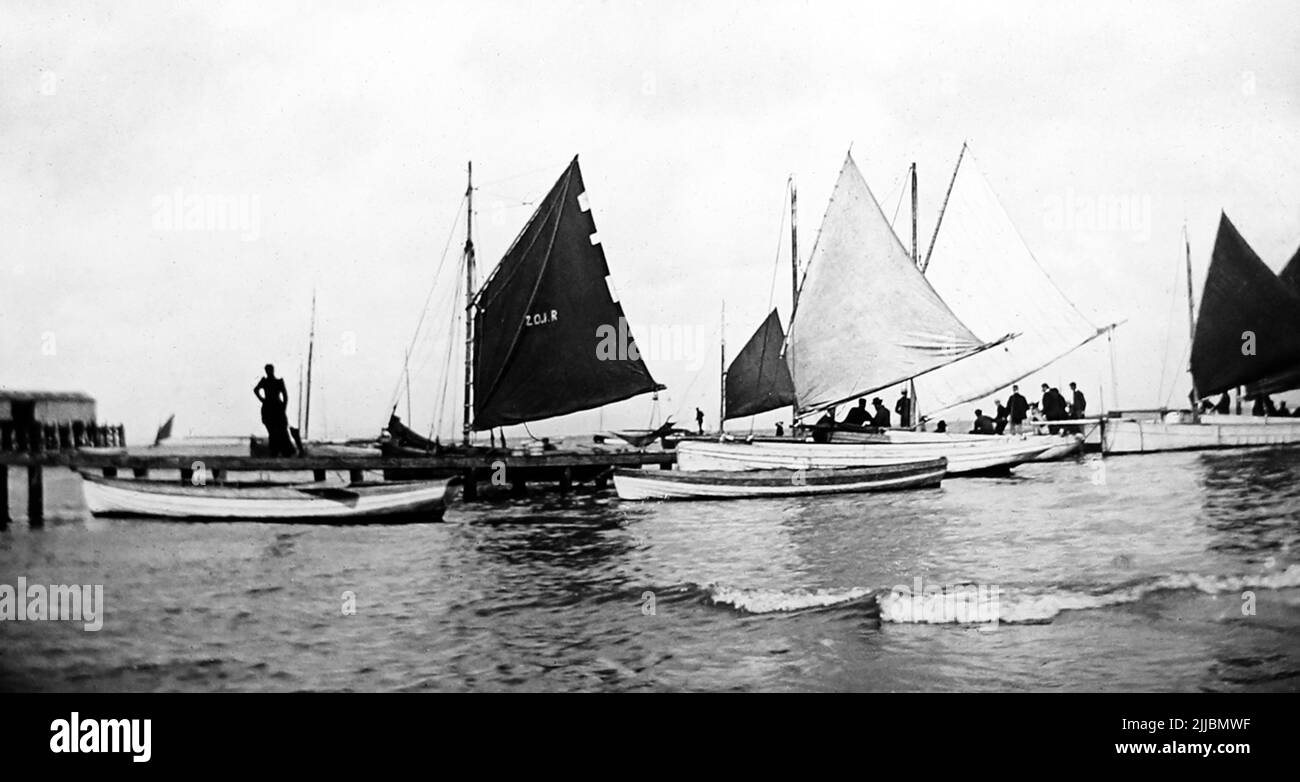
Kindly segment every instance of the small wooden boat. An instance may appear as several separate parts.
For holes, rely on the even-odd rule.
[[[451,480],[339,484],[310,483],[300,484],[236,484],[192,486],[174,482],[112,479],[82,473],[86,505],[94,516],[124,516],[196,521],[260,521],[276,523],[414,523],[440,521],[445,511]]]
[[[779,469],[739,471],[701,471],[634,469],[617,469],[614,474],[615,487],[619,498],[629,500],[664,499],[724,499],[754,497],[774,497],[899,490],[939,486],[947,468],[947,459],[937,458],[858,468],[799,470]]]

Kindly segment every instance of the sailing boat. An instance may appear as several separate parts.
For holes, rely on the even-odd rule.
[[[1300,443],[1300,420],[1286,417],[1263,417],[1198,413],[1198,401],[1255,383],[1268,387],[1287,386],[1300,376],[1300,297],[1295,288],[1294,258],[1280,277],[1273,274],[1240,234],[1226,215],[1222,213],[1198,312],[1192,317],[1190,246],[1185,242],[1188,283],[1188,305],[1192,336],[1190,370],[1193,386],[1193,406],[1191,412],[1175,411],[1156,419],[1131,416],[1106,421],[1100,436],[1106,453],[1138,453]]]
[[[1020,337],[997,348],[943,367],[915,380],[914,405],[926,404],[926,419],[975,400],[985,399],[1070,354],[1119,325],[1095,326],[1056,286],[1036,260],[980,169],[967,144],[962,145],[927,254],[917,262],[928,280],[953,311],[977,334],[1019,333]],[[1053,446],[1039,460],[1063,458],[1080,450],[1083,437],[1074,435],[1042,437]],[[954,440],[969,435],[900,431],[889,431],[882,434],[890,442]],[[837,431],[835,439],[852,440],[863,436]]]
[[[850,154],[846,157],[800,287],[784,355],[790,381],[789,390],[767,351],[779,335],[779,320],[769,318],[738,356],[760,380],[751,385],[728,381],[728,418],[738,409],[749,413],[773,409],[789,402],[791,388],[797,416],[807,416],[900,383],[919,378],[1008,342],[1016,335],[1009,333],[992,341],[982,341],[963,323],[919,270],[893,230]],[[894,442],[870,435],[870,443],[815,443],[761,439],[744,442],[685,441],[678,446],[678,464],[683,470],[822,469],[862,466],[946,456],[949,475],[1005,469],[1039,456],[1052,445],[1027,438],[964,438]]]
[[[581,169],[575,155],[481,287],[475,289],[474,246],[467,218],[466,257],[467,327],[463,447],[470,448],[472,433],[583,411],[666,388],[654,380],[641,357],[619,299],[614,297],[609,268],[587,200]],[[394,414],[387,429],[396,446],[426,451],[434,444],[413,434]],[[473,186],[467,189],[471,216]]]

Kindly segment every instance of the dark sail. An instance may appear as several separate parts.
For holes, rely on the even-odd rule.
[[[795,394],[790,372],[781,354],[786,339],[777,311],[773,310],[731,363],[727,371],[725,390],[725,410],[727,419],[748,416],[795,404]]]
[[[591,214],[579,200],[585,189],[576,156],[530,219],[482,289],[477,300],[474,341],[474,430],[480,430],[541,419],[589,409],[661,388],[650,375],[633,340],[620,303],[613,299],[606,278],[609,272],[602,246],[591,242],[596,230]]]
[[[1191,352],[1191,370],[1196,392],[1203,398],[1300,366],[1300,299],[1261,261],[1224,214],[1221,220],[1199,310]]]
[[[1300,364],[1280,373],[1265,378],[1247,387],[1247,396],[1252,397],[1258,394],[1276,394],[1300,388]],[[1300,296],[1300,249],[1295,254],[1277,277],[1299,298]]]
[[[1300,249],[1297,249],[1295,254],[1279,274],[1279,278],[1288,286],[1293,293],[1300,296]]]

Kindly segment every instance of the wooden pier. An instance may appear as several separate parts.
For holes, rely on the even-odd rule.
[[[553,451],[540,454],[520,455],[506,451],[402,457],[322,455],[278,458],[196,453],[174,454],[108,453],[73,450],[57,450],[37,452],[0,451],[0,527],[9,523],[9,467],[26,468],[28,483],[28,517],[30,526],[41,526],[44,516],[44,468],[61,467],[84,471],[99,471],[108,478],[129,471],[136,479],[148,478],[151,471],[178,471],[182,482],[191,483],[197,475],[206,482],[223,483],[231,472],[312,472],[316,481],[324,481],[328,471],[347,472],[352,482],[360,482],[366,471],[380,471],[386,474],[417,473],[460,478],[464,500],[477,500],[479,482],[508,487],[513,493],[522,494],[529,482],[557,483],[562,492],[581,482],[605,487],[615,467],[673,466],[676,456],[672,451]]]

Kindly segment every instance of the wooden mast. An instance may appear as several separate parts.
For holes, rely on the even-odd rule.
[[[912,258],[916,267],[921,268],[918,243],[918,203],[916,162],[912,162],[910,172],[911,205],[912,211]],[[903,428],[911,428],[913,420],[919,420],[919,408],[914,379],[910,379],[908,384],[910,403],[908,420],[901,420],[899,425]]]
[[[720,386],[719,419],[718,423],[720,439],[724,436],[726,415],[726,398],[725,400],[727,374],[725,332],[725,299],[721,306],[720,356]]]
[[[919,267],[923,274],[927,268],[942,221],[962,160],[967,149],[967,145],[965,141],[962,147],[956,164],[954,168],[954,172],[946,193],[937,219],[935,229],[923,263]]]
[[[309,347],[306,370],[306,387],[302,415],[301,436],[303,441],[307,441],[309,434],[311,393],[314,344],[314,334],[316,315],[316,293],[313,288],[311,311],[311,324],[309,334]]]
[[[790,193],[791,227],[791,259],[792,281],[792,305],[790,319],[790,326],[793,326],[794,313],[797,309],[799,293],[799,259],[797,233],[797,188],[792,174],[789,179]],[[790,433],[794,434],[795,423],[798,416],[798,405],[797,399],[791,408]]]
[[[1184,231],[1187,297],[1189,328],[1189,338],[1194,344],[1195,334],[1195,319],[1192,276],[1192,269],[1190,255],[1190,243],[1187,228],[1185,223]],[[1189,347],[1189,365],[1188,370],[1192,380],[1191,402],[1193,422],[1199,422],[1199,412],[1200,400],[1194,376],[1191,372],[1190,359],[1191,351]]]
[[[466,239],[464,247],[464,254],[466,270],[466,306],[465,311],[466,333],[463,436],[464,445],[469,446],[471,438],[472,399],[473,395],[473,348],[474,330],[473,305],[475,290],[475,256],[472,235],[472,217],[473,213],[472,200],[473,189],[472,182],[472,160],[467,165],[467,182],[466,197],[467,203],[466,226]]]

